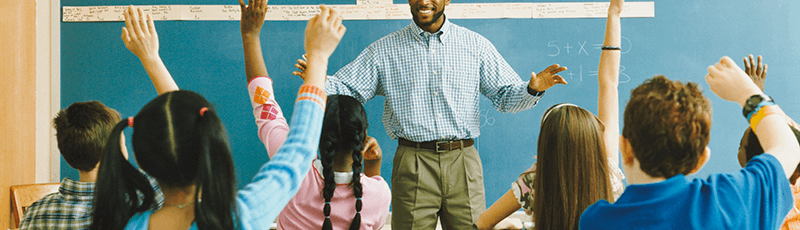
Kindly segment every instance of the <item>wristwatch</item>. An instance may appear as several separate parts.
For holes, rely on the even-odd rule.
[[[537,91],[533,89],[530,87],[526,87],[527,89],[527,91],[530,95],[535,96],[541,96],[543,95],[545,91]]]
[[[762,93],[763,94],[755,94],[749,97],[743,107],[743,115],[747,118],[750,113],[759,108],[758,106],[763,102],[770,102],[774,103],[773,99],[770,97]]]

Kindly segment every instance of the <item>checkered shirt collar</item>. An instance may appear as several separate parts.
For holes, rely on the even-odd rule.
[[[94,195],[95,182],[81,182],[72,180],[68,178],[64,178],[59,188],[59,192],[65,201],[84,202],[92,202]]]
[[[443,25],[442,26],[438,32],[432,34],[438,34],[439,39],[443,45],[444,44],[445,44],[450,33],[451,32],[452,24],[446,16],[447,15],[443,15],[444,19]],[[411,31],[415,34],[417,39],[424,40],[425,35],[431,34],[426,31],[422,30],[412,19],[412,21],[409,26]]]

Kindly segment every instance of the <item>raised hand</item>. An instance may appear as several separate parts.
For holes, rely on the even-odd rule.
[[[730,57],[723,56],[720,61],[714,65],[708,67],[708,73],[706,76],[706,80],[709,85],[711,90],[721,98],[725,100],[736,102],[743,106],[748,97],[762,92],[741,68],[740,69]]]
[[[321,13],[308,21],[307,27],[305,33],[305,48],[306,52],[310,58],[315,58],[319,57],[328,59],[333,52],[347,29],[342,24],[342,19],[340,16],[339,12],[325,5],[320,5]]]
[[[162,61],[159,55],[159,40],[152,17],[149,14],[145,15],[141,9],[134,10],[134,6],[129,6],[124,15],[126,26],[122,28],[122,33],[121,37],[125,45],[133,54],[139,58],[150,79],[159,95],[163,94],[167,92],[179,90],[177,85],[172,78]]]
[[[555,64],[548,67],[542,71],[537,74],[531,72],[531,79],[529,83],[529,87],[534,90],[540,92],[544,91],[548,89],[556,84],[567,84],[564,78],[557,74],[560,72],[567,70],[567,67],[562,67],[561,68],[559,64]]]
[[[767,70],[767,65],[762,63],[762,56],[758,55],[757,60],[758,64],[756,65],[752,54],[747,57],[743,58],[744,65],[745,69],[744,71],[758,87],[762,91],[764,91],[765,81]],[[749,63],[748,61],[749,58]]]
[[[245,5],[244,0],[239,0],[239,4],[241,8],[241,13],[240,28],[242,35],[259,36],[262,27],[264,23],[265,15],[267,11],[267,0],[248,0],[249,5]]]
[[[128,9],[124,13],[125,23],[125,27],[122,28],[122,33],[121,37],[127,49],[128,49],[142,61],[161,59],[158,53],[159,47],[159,42],[157,33],[152,18],[148,13],[145,17],[141,8],[138,8],[135,13],[133,6],[129,6]]]
[[[303,79],[305,79],[305,71],[308,65],[307,60],[307,56],[304,54],[302,57],[302,59],[298,59],[297,62],[298,63],[293,66],[295,67],[299,70],[297,71],[293,71],[292,74],[300,77]]]
[[[623,8],[623,6],[624,0],[611,0],[610,3],[608,11],[608,14],[616,14],[616,15],[620,14]]]

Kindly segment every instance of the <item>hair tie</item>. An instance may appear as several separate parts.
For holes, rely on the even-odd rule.
[[[203,116],[206,111],[208,111],[208,108],[206,107],[202,107],[200,110],[200,116]]]
[[[128,118],[128,126],[133,127],[134,122],[134,118],[135,117],[131,116],[129,117]]]

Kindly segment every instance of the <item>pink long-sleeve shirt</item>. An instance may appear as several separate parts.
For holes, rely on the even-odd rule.
[[[311,168],[302,183],[298,192],[281,212],[278,217],[278,229],[321,229],[325,217],[323,211],[325,201],[321,194],[324,186],[324,179],[322,175],[322,167],[319,160],[313,160]],[[258,135],[271,157],[285,141],[289,128],[286,120],[273,94],[272,81],[269,77],[258,77],[251,80],[248,84],[248,89],[258,130]],[[368,177],[361,173],[361,182],[363,190],[361,217],[361,229],[380,229],[384,224],[389,211],[391,195],[387,182],[380,176]],[[355,203],[356,199],[353,195],[353,190],[349,185],[353,172],[347,173],[336,172],[334,178],[337,184],[331,203],[331,209],[330,218],[334,229],[347,229],[355,214]]]

